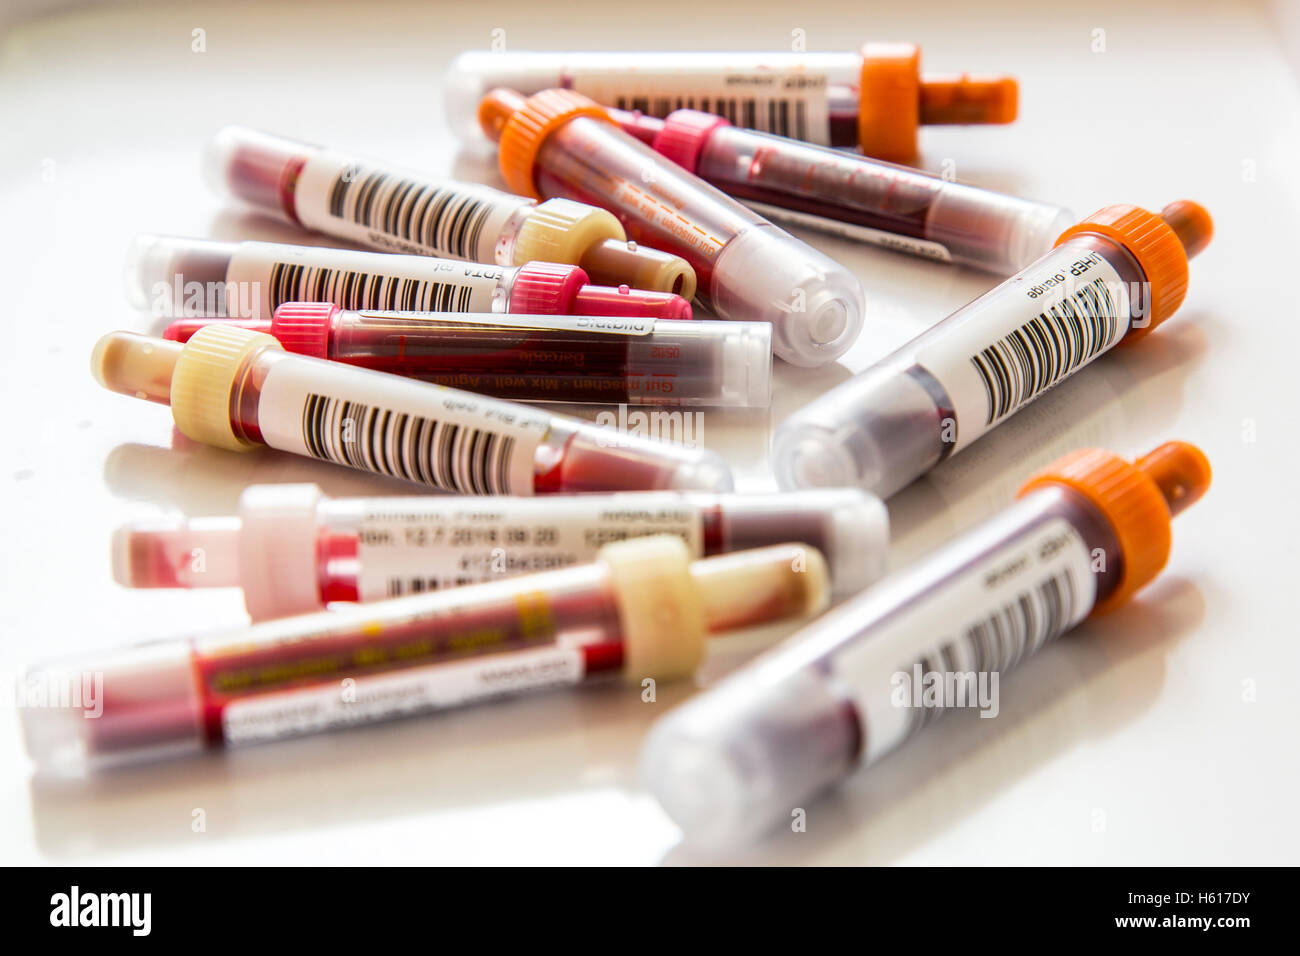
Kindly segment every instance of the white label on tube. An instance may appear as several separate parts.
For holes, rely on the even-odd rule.
[[[475,659],[416,667],[401,671],[299,689],[271,692],[229,702],[222,714],[223,737],[231,745],[268,741],[295,735],[322,732],[468,704],[502,696],[580,683],[584,676],[584,659],[580,648],[551,646],[543,648],[489,655]]]
[[[368,310],[357,312],[361,317],[435,324],[453,323],[484,328],[535,329],[539,330],[578,331],[630,336],[648,335],[655,331],[655,318],[644,317],[558,316],[486,314],[440,314],[432,317],[426,312],[393,310],[393,311]],[[696,323],[686,323],[694,328]]]
[[[364,499],[358,503],[358,588],[361,601],[377,600],[590,562],[604,544],[654,534],[673,534],[682,538],[697,558],[703,551],[700,511],[676,493],[646,493],[629,496],[588,495],[542,501],[502,499],[445,503],[420,499]]]
[[[492,262],[495,242],[515,210],[529,202],[487,186],[432,179],[417,172],[373,164],[346,154],[323,150],[306,160],[294,185],[294,209],[301,223],[308,228],[393,252]]]
[[[952,258],[947,248],[940,243],[918,239],[851,223],[759,202],[743,201],[744,205],[773,222],[811,229],[836,236],[918,256],[935,261],[951,262]]]
[[[226,272],[228,312],[234,317],[270,319],[276,307],[290,301],[329,301],[344,309],[401,309],[417,311],[492,313],[494,296],[506,271],[500,267],[419,256],[401,256],[370,252],[243,241],[232,256]]]
[[[769,65],[739,64],[733,69],[721,64],[704,70],[694,65],[651,67],[640,66],[621,69],[596,68],[587,73],[580,67],[570,70],[571,88],[602,104],[625,110],[636,110],[662,118],[677,109],[688,108],[722,115],[735,125],[822,145],[830,146],[828,75],[799,65],[784,65],[777,61]]]
[[[1067,521],[1056,517],[1011,540],[942,584],[942,594],[928,594],[831,658],[833,674],[851,691],[862,724],[865,747],[862,765],[873,763],[942,711],[942,705],[976,707],[995,716],[1000,674],[1082,620],[1094,605],[1096,584],[1086,543]]]
[[[915,362],[931,373],[946,390],[956,416],[955,453],[1044,392],[1117,344],[1128,330],[1132,292],[1109,262],[1097,252],[1065,244],[954,316],[951,328],[941,323],[916,352]]]
[[[262,385],[258,409],[258,424],[265,442],[271,447],[466,494],[532,495],[534,452],[551,424],[549,415],[510,403],[346,365],[288,355],[271,366]]]

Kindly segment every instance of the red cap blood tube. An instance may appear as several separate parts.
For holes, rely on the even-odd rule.
[[[766,321],[773,325],[773,354],[789,363],[807,367],[825,365],[842,355],[856,340],[863,323],[864,295],[858,280],[846,268],[766,220],[621,130],[597,103],[565,89],[550,90],[527,97],[501,88],[484,97],[479,116],[486,133],[499,142],[499,165],[509,188],[527,195],[560,196],[603,206],[618,216],[631,238],[683,256],[694,268],[700,285],[696,296],[721,319]]]
[[[829,598],[823,556],[809,545],[786,544],[693,561],[681,538],[661,535],[607,545],[593,563],[460,588],[264,622],[223,635],[142,645],[36,668],[28,682],[77,690],[60,697],[74,706],[24,708],[22,714],[28,752],[43,774],[70,776],[129,763],[349,727],[621,674],[638,689],[646,678],[668,680],[695,672],[709,634],[821,611]],[[89,676],[94,701],[81,698]]]
[[[695,558],[797,540],[813,545],[827,558],[834,593],[849,594],[861,590],[882,573],[888,538],[888,516],[880,499],[853,488],[751,495],[671,492],[635,492],[530,498],[498,497],[489,502],[442,496],[330,498],[313,484],[250,485],[241,496],[237,515],[209,517],[157,517],[122,526],[114,536],[113,566],[119,584],[143,588],[240,587],[254,620],[315,611],[335,601],[366,602],[558,568],[593,560],[600,547],[614,541],[667,533],[681,537]]]
[[[691,406],[767,407],[771,399],[771,326],[758,322],[660,321],[649,318],[490,315],[344,311],[329,303],[288,303],[276,309],[272,320],[226,320],[222,323],[269,333],[290,351],[519,401]],[[166,328],[164,338],[183,342],[212,319],[181,319]]]
[[[580,265],[596,283],[676,293],[689,300],[696,289],[694,271],[682,258],[628,242],[622,226],[608,211],[566,199],[555,199],[540,203],[486,186],[433,178],[414,171],[238,126],[222,128],[203,154],[204,177],[215,191],[322,233],[386,251],[477,261],[504,266],[522,266],[534,260]]]
[[[693,110],[678,110],[661,119],[634,112],[610,110],[610,115],[627,131],[647,141],[655,150],[775,222],[818,230],[938,261],[951,262],[1009,276],[1049,251],[1058,236],[1076,221],[1063,207],[1022,199],[947,180],[925,172],[857,154],[733,126],[723,117]]]
[[[481,139],[475,113],[482,98],[495,88],[506,87],[528,95],[552,88],[570,89],[604,105],[662,116],[678,108],[694,108],[726,116],[734,124],[826,146],[861,148],[864,154],[896,162],[909,162],[916,156],[918,127],[926,125],[1006,124],[1016,119],[1017,81],[1004,75],[922,73],[919,47],[906,43],[867,43],[855,52],[592,52],[472,51],[461,54],[450,64],[444,84],[445,110],[451,128],[466,143]]]
[[[218,324],[201,329],[185,344],[125,332],[110,333],[96,344],[91,371],[105,388],[170,406],[177,428],[192,440],[242,452],[261,445],[464,494],[489,495],[625,490],[730,490],[733,481],[725,461],[715,453],[554,414],[531,407],[375,371],[288,353],[269,335]]]
[[[289,301],[327,301],[348,309],[399,309],[440,312],[646,316],[669,319],[690,319],[690,304],[678,294],[590,284],[587,274],[577,266],[537,261],[513,268],[428,257],[249,241],[237,242],[149,235],[138,236],[129,250],[126,267],[126,295],[133,306],[166,316],[226,316],[249,319],[269,319],[277,307]]]

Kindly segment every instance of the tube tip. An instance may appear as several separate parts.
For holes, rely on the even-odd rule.
[[[1170,441],[1162,444],[1135,462],[1135,466],[1155,482],[1166,502],[1172,515],[1176,515],[1203,497],[1211,483],[1212,473],[1210,463],[1202,451],[1190,443],[1179,441]]]
[[[1213,221],[1208,211],[1202,205],[1190,200],[1178,200],[1164,207],[1159,215],[1173,230],[1182,244],[1188,258],[1194,257],[1207,247],[1213,236]]]
[[[515,91],[503,88],[497,88],[487,93],[480,102],[478,110],[478,122],[485,135],[493,142],[498,142],[505,126],[512,116],[526,104],[526,98]]]
[[[183,348],[179,343],[160,340],[120,330],[101,337],[93,348],[91,359],[91,372],[98,383],[109,390],[166,405],[170,403],[170,390],[173,370]]]
[[[983,75],[960,74],[922,77],[920,95],[920,122],[924,125],[1006,124],[1015,121],[1018,113],[1018,83],[1013,77],[1002,75]]]

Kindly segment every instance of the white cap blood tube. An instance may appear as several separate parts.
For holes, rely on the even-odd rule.
[[[271,336],[235,327],[215,325],[201,329],[184,344],[125,332],[110,333],[97,342],[91,368],[98,381],[110,390],[170,406],[177,428],[191,440],[243,452],[261,445],[463,494],[514,495],[603,490],[730,490],[733,481],[725,461],[714,452],[650,438],[517,404],[388,374],[289,353]]]
[[[771,326],[759,322],[671,321],[637,317],[495,315],[341,310],[329,303],[287,303],[277,308],[271,320],[181,319],[168,326],[163,337],[182,342],[208,324],[229,324],[271,334],[289,351],[518,401],[531,401],[682,406],[767,407],[771,399]]]
[[[1117,606],[1159,574],[1171,553],[1170,519],[1201,497],[1210,484],[1210,468],[1201,451],[1186,443],[1170,441],[1132,464],[1103,449],[1086,449],[1065,456],[1025,483],[1016,504],[828,613],[710,689],[669,713],[649,732],[643,752],[643,779],[692,843],[726,849],[755,838],[855,770],[876,763],[950,707],[996,708],[1001,675],[1088,616]]]
[[[691,318],[690,302],[674,293],[590,284],[588,274],[576,265],[537,261],[513,268],[416,255],[382,253],[253,241],[235,242],[145,234],[137,237],[128,251],[125,275],[128,302],[159,316],[225,316],[247,319],[269,319],[278,306],[293,301],[330,302],[347,309],[396,309],[439,312],[606,315]]]
[[[1137,342],[1173,314],[1183,302],[1188,283],[1188,260],[1208,244],[1213,230],[1209,214],[1195,202],[1177,201],[1157,215],[1134,206],[1108,206],[1062,233],[1053,251],[850,380],[843,382],[785,420],[773,438],[773,464],[782,488],[860,486],[886,498],[965,447],[1046,391],[1123,341]]]
[[[630,237],[682,255],[695,269],[699,284],[698,296],[722,319],[767,321],[773,325],[773,354],[797,366],[821,366],[841,356],[855,341],[863,323],[864,295],[858,280],[847,269],[771,223],[622,131],[598,104],[568,90],[548,90],[527,98],[504,88],[486,95],[479,116],[486,132],[499,142],[501,171],[509,187],[526,195],[564,196],[606,207],[621,219]]]
[[[597,284],[670,292],[691,298],[696,284],[693,270],[682,258],[628,242],[622,226],[608,211],[562,198],[538,203],[488,186],[434,178],[418,172],[240,126],[223,128],[208,145],[203,157],[204,177],[215,192],[322,233],[386,251],[475,261],[510,267],[540,261],[580,265]]]
[[[708,634],[821,611],[829,598],[822,555],[808,545],[787,544],[693,561],[683,540],[665,534],[607,545],[593,562],[554,571],[266,622],[209,638],[182,639],[115,650],[33,669],[27,682],[58,690],[60,706],[22,708],[27,749],[42,774],[73,776],[135,762],[348,727],[621,674],[640,693],[643,679],[667,680],[692,674],[701,661]]]
[[[242,493],[237,515],[213,517],[161,517],[138,520],[118,529],[113,538],[113,574],[122,585],[146,588],[240,587],[254,620],[309,612],[336,601],[373,601],[564,567],[592,560],[601,547],[614,541],[670,533],[684,540],[694,558],[794,541],[808,542],[826,557],[835,594],[855,594],[883,573],[888,537],[888,516],[880,499],[852,488],[751,495],[674,492],[636,492],[529,498],[499,497],[487,502],[436,496],[330,498],[312,484],[252,485]]]

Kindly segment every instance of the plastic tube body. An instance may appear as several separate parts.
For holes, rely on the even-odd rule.
[[[674,710],[651,730],[643,755],[644,780],[691,841],[722,847],[754,838],[854,770],[874,764],[950,706],[996,707],[988,682],[1075,625],[1115,586],[1123,560],[1110,524],[1084,498],[1068,488],[1054,487],[1031,492],[1003,513],[964,534],[913,567],[893,575],[825,615],[715,687]],[[947,678],[937,699],[923,700],[919,695],[933,673]]]
[[[145,235],[138,237],[129,253],[126,273],[128,301],[159,316],[225,316],[249,320],[270,319],[277,308],[288,302],[331,302],[343,309],[400,309],[426,312],[621,315],[690,318],[690,304],[674,293],[592,285],[586,273],[577,266],[542,261],[510,268],[418,255],[391,254],[263,242],[238,242]]]
[[[813,229],[938,261],[951,262],[1004,275],[1011,274],[1040,258],[1076,219],[1067,209],[976,188],[893,163],[732,126],[704,113],[680,109],[661,121],[630,113],[614,114],[623,128],[651,130],[651,146],[776,223]]]
[[[674,321],[612,316],[533,316],[344,311],[327,304],[297,303],[280,307],[271,322],[253,320],[244,325],[274,335],[288,350],[512,400],[676,406],[767,407],[771,398],[771,326],[758,322]],[[173,323],[164,336],[181,342],[207,322],[198,318]]]
[[[864,298],[860,283],[846,269],[608,123],[588,116],[575,116],[550,133],[538,151],[534,173],[537,189],[544,196],[564,196],[608,208],[620,219],[631,238],[680,255],[694,267],[699,283],[697,296],[722,319],[763,320],[772,324],[774,354],[795,365],[816,366],[835,360],[855,341],[863,322]]]
[[[964,307],[873,366],[813,401],[786,420],[774,436],[774,465],[781,487],[860,486],[886,498],[975,440],[1046,390],[1116,346],[1131,328],[1145,323],[1144,274],[1125,247],[1101,236],[1070,238],[1025,270]]]
[[[270,336],[233,327],[208,326],[183,345],[125,333],[114,333],[99,341],[93,361],[94,372],[107,388],[169,404],[179,427],[192,439],[240,451],[262,445],[464,494],[514,495],[603,490],[730,490],[732,477],[725,463],[715,453],[546,412],[526,406],[360,368],[288,353]]]
[[[827,557],[834,593],[853,594],[882,574],[888,536],[888,518],[880,500],[857,490],[835,489],[767,495],[649,492],[534,498],[503,497],[487,502],[441,497],[328,498],[314,485],[253,485],[242,494],[237,516],[147,519],[120,528],[114,538],[114,571],[119,582],[134,587],[241,587],[253,619],[304,613],[337,601],[374,601],[565,567],[589,561],[608,543],[659,534],[681,537],[694,557],[700,557],[793,541],[806,541]]]
[[[827,599],[824,567],[817,552],[792,544],[691,562],[685,545],[676,538],[647,538],[609,546],[593,563],[459,589],[286,618],[216,636],[129,648],[38,668],[28,681],[53,687],[82,686],[81,675],[95,675],[97,685],[90,707],[64,706],[23,710],[28,749],[42,771],[71,775],[160,757],[349,727],[529,691],[574,684],[621,672],[638,683],[645,675],[667,679],[689,673],[699,662],[708,633],[821,610]],[[802,571],[793,565],[800,554],[808,560]]]
[[[322,233],[390,252],[462,259],[515,267],[536,259],[582,265],[599,283],[678,292],[695,282],[682,260],[645,248],[629,248],[621,226],[606,211],[562,200],[543,204],[486,186],[437,178],[342,151],[332,150],[234,125],[221,130],[204,152],[204,175],[214,191]]]

